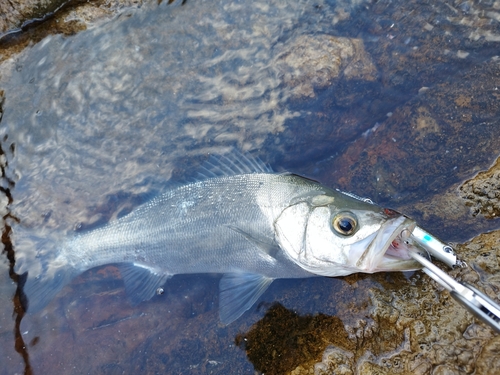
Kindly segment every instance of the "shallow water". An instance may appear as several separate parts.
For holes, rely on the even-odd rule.
[[[16,264],[2,257],[0,287],[2,299],[11,301],[16,287],[9,274],[9,267],[20,274],[41,257],[52,257],[52,250],[40,254],[26,235],[33,232],[55,240],[65,232],[95,227],[126,213],[165,187],[167,181],[188,178],[208,153],[222,153],[233,147],[256,154],[278,170],[289,170],[378,201],[415,217],[423,227],[449,241],[460,242],[485,231],[500,228],[499,222],[472,215],[455,191],[459,183],[488,167],[500,153],[499,118],[500,69],[497,54],[500,35],[497,4],[463,2],[427,4],[408,2],[264,2],[201,1],[143,6],[71,37],[51,35],[3,64],[0,85],[4,98],[1,124],[4,204],[12,200],[3,215],[12,231],[4,230],[4,244],[12,243]],[[234,338],[264,316],[269,304],[276,301],[301,314],[321,313],[338,316],[350,328],[374,307],[371,288],[388,289],[380,278],[285,280],[276,281],[261,299],[266,304],[254,308],[227,328],[217,323],[217,276],[177,276],[167,283],[164,295],[135,307],[128,305],[117,270],[111,267],[87,272],[62,291],[46,309],[17,321],[13,303],[0,307],[0,362],[9,364],[0,373],[21,372],[29,368],[35,373],[117,373],[137,371],[148,373],[250,373],[253,368]],[[412,275],[392,276],[408,287]],[[351,298],[344,301],[339,289]]]

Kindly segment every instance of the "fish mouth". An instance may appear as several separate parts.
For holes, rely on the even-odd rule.
[[[421,249],[410,239],[411,234],[416,226],[416,222],[404,216],[399,217],[388,220],[380,229],[373,238],[369,246],[356,263],[356,267],[360,268],[364,272],[369,273],[389,271],[403,271],[416,270],[423,267],[410,256],[410,252],[415,251],[421,253]]]

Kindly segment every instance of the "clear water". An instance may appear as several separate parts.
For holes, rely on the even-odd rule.
[[[5,160],[2,187],[11,201],[5,215],[4,244],[13,244],[17,272],[38,257],[49,257],[54,254],[38,254],[25,234],[30,232],[56,239],[61,233],[98,226],[129,211],[165,187],[167,180],[188,177],[207,153],[222,153],[233,147],[254,153],[278,170],[290,170],[397,208],[418,219],[421,225],[448,241],[463,241],[480,232],[497,228],[499,223],[476,217],[449,218],[433,202],[480,169],[486,169],[500,152],[498,122],[500,111],[494,99],[498,83],[494,78],[500,34],[495,3],[420,4],[411,2],[319,1],[276,1],[203,1],[145,6],[71,37],[51,36],[23,51],[19,57],[5,65],[0,82],[5,97],[0,132]],[[0,294],[5,302],[0,309],[0,350],[1,374],[20,373],[28,368],[37,373],[249,373],[254,368],[233,340],[264,315],[267,305],[254,309],[226,328],[218,323],[216,276],[177,276],[166,285],[165,294],[134,308],[128,304],[117,271],[112,267],[87,272],[62,291],[43,312],[18,318],[11,301],[17,287],[8,273],[14,262],[4,257],[0,266]],[[324,290],[346,287],[344,279],[316,279],[275,282],[261,299],[267,303],[278,301],[299,313],[326,313],[354,321],[357,317],[338,310]],[[357,304],[360,316],[370,303],[365,295]],[[368,277],[359,283],[366,290],[375,282]],[[331,36],[344,39],[329,46]]]

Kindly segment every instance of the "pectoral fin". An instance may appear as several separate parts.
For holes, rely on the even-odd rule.
[[[276,243],[265,237],[261,238],[258,235],[250,233],[232,225],[227,225],[228,228],[240,234],[249,242],[262,252],[260,254],[267,258],[267,261],[273,263],[276,261],[275,257],[278,250],[279,252],[279,247]]]
[[[229,324],[238,318],[253,305],[256,301],[265,291],[274,279],[266,277],[261,275],[248,273],[232,273],[224,275],[220,282],[219,314],[221,322],[225,324]]]
[[[125,263],[119,265],[120,272],[124,281],[127,294],[132,304],[136,305],[143,301],[151,299],[156,293],[158,288],[164,285],[167,279],[171,276],[156,269],[144,265],[133,263]]]

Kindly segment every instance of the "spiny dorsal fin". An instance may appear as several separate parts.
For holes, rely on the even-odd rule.
[[[199,179],[203,179],[216,177],[231,176],[240,174],[261,173],[273,173],[272,168],[261,161],[258,157],[254,157],[247,153],[244,154],[236,150],[232,150],[230,153],[222,155],[211,155],[200,168],[196,177]]]

